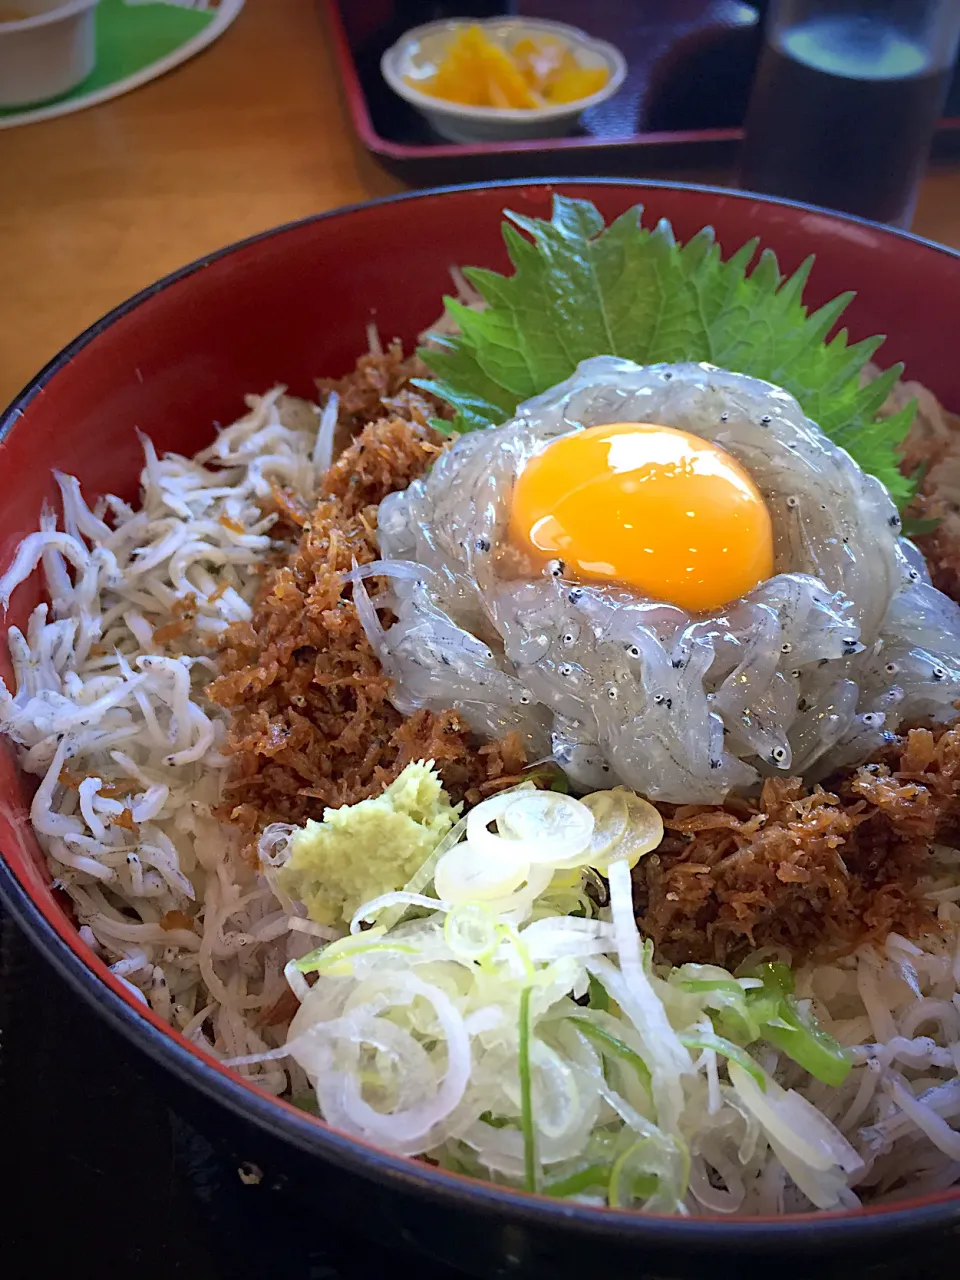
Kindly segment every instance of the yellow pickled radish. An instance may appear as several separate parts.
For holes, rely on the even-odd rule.
[[[559,105],[574,102],[591,96],[603,88],[610,75],[605,67],[587,68],[576,66],[564,70],[551,80],[544,90],[544,97],[551,104]]]
[[[431,79],[414,86],[436,97],[461,104],[480,106],[489,105],[486,78],[482,61],[477,52],[476,43],[469,28],[456,38]]]
[[[529,37],[524,37],[515,42],[511,50],[512,57],[531,88],[543,95],[551,79],[566,66],[571,64],[575,67],[578,65],[567,47],[562,41],[549,37],[543,37],[538,42]]]
[[[514,109],[529,109],[542,106],[543,102],[532,89],[505,49],[488,41],[482,56],[487,82],[490,104],[496,107]]]
[[[406,76],[407,84],[430,96],[461,105],[514,109],[532,109],[571,102],[595,92],[607,82],[608,74],[605,68],[582,68],[566,42],[547,36],[537,39],[523,37],[508,49],[486,35],[480,25],[473,23],[458,31],[437,64],[433,74],[425,78]]]

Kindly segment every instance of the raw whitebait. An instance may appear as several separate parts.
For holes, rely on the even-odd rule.
[[[388,603],[399,620],[387,631],[369,624],[370,641],[397,680],[395,699],[399,709],[456,707],[485,737],[520,730],[534,758],[548,750],[585,791],[621,781],[646,795],[679,803],[711,803],[778,770],[814,776],[865,759],[899,724],[922,717],[951,718],[960,692],[960,607],[934,589],[915,549],[900,536],[900,518],[885,489],[805,417],[793,397],[765,382],[702,365],[640,366],[604,355],[584,362],[569,380],[522,405],[507,425],[461,436],[424,478],[383,500],[377,521],[383,564],[364,566],[366,576],[381,572],[391,581]],[[623,589],[573,583],[558,569],[527,580],[505,580],[496,574],[496,549],[505,542],[513,481],[528,458],[544,443],[584,427],[617,421],[659,422],[720,444],[750,471],[770,509],[775,533],[775,575],[716,617],[701,617]]]

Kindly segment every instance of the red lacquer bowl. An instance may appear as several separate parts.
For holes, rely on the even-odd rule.
[[[858,291],[847,317],[854,338],[886,332],[883,360],[906,362],[908,374],[929,386],[949,407],[960,410],[960,364],[956,357],[960,299],[960,254],[874,225],[746,194],[652,183],[567,181],[507,184],[422,193],[338,211],[267,233],[194,263],[122,305],[70,345],[32,382],[3,418],[0,452],[4,489],[0,521],[0,568],[6,568],[20,539],[35,528],[43,499],[54,500],[53,467],[77,475],[90,495],[111,491],[134,499],[141,460],[135,427],[151,435],[159,449],[192,453],[209,441],[215,422],[230,422],[243,411],[242,396],[282,381],[296,394],[311,395],[314,376],[346,373],[364,345],[367,321],[408,343],[437,315],[452,263],[508,267],[499,232],[503,207],[548,217],[554,190],[592,199],[608,220],[639,201],[647,206],[646,223],[666,216],[682,240],[710,223],[728,254],[757,234],[790,272],[812,251],[818,256],[807,299],[816,305],[846,289]],[[849,1269],[851,1259],[910,1257],[960,1231],[960,1193],[868,1210],[762,1221],[675,1220],[565,1205],[446,1174],[355,1142],[233,1076],[141,1007],[82,943],[45,870],[27,819],[30,789],[7,754],[0,757],[0,889],[17,920],[76,990],[143,1053],[156,1081],[197,1124],[286,1176],[289,1193],[356,1218],[366,1232],[416,1245],[477,1275],[505,1274],[519,1266],[525,1275],[639,1274],[641,1268],[661,1275],[742,1275],[747,1258],[775,1260],[781,1276]],[[8,621],[22,624],[39,595],[27,585],[16,592]]]

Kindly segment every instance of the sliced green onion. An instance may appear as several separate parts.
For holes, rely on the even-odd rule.
[[[759,1036],[759,1026],[749,1013],[745,990],[736,978],[715,966],[689,963],[675,971],[669,980],[691,995],[700,996],[709,1009],[722,1011],[721,1016],[727,1036],[738,1043],[747,1045]]]
[[[590,1008],[602,1012],[608,1012],[610,1008],[610,997],[600,981],[594,975],[590,973],[588,987],[588,1003]]]
[[[759,978],[767,991],[777,991],[784,995],[793,995],[795,988],[794,978],[789,966],[780,962],[771,962],[763,964],[744,976]]]
[[[754,974],[764,983],[762,987],[745,993],[750,1016],[759,1024],[759,1034],[821,1082],[831,1086],[839,1086],[846,1078],[852,1066],[851,1052],[841,1047],[838,1042],[811,1019],[803,1015],[793,995],[794,985],[792,972],[784,964],[773,963],[760,966]]]
[[[745,993],[743,989],[737,981],[732,978],[727,981],[709,979],[699,979],[683,978],[679,984],[683,990],[692,993],[724,993],[733,996],[743,997]]]
[[[536,1136],[533,1117],[532,1084],[530,1053],[531,1028],[530,1021],[530,1006],[531,988],[527,985],[521,993],[519,1019],[519,1048],[518,1052],[521,1102],[521,1127],[524,1149],[524,1184],[527,1191],[534,1192],[539,1189],[539,1166],[536,1149]]]
[[[831,1086],[839,1086],[844,1082],[852,1066],[851,1052],[845,1049],[828,1033],[811,1021],[805,1020],[791,998],[790,1006],[784,1001],[784,1008],[775,1022],[767,1022],[762,1029],[762,1036],[820,1081]]]
[[[625,1207],[621,1195],[621,1186],[625,1178],[625,1169],[628,1161],[634,1157],[638,1151],[649,1143],[652,1139],[644,1138],[634,1143],[618,1156],[611,1167],[608,1191],[608,1202],[610,1207],[617,1208]],[[647,1174],[634,1175],[630,1183],[631,1199],[638,1198],[646,1199],[656,1191],[660,1181],[655,1175]]]
[[[579,1194],[593,1187],[602,1188],[605,1192],[608,1185],[610,1171],[608,1165],[597,1165],[589,1166],[554,1182],[546,1184],[543,1188],[543,1193],[551,1197],[564,1198]]]
[[[376,952],[390,952],[413,955],[417,954],[417,948],[408,944],[383,940],[384,928],[380,926],[360,934],[350,935],[335,941],[308,954],[296,962],[296,968],[303,973],[318,972],[331,969],[337,962],[348,962],[356,957]]]
[[[496,916],[480,903],[457,904],[447,915],[444,924],[444,938],[451,951],[465,961],[483,961],[491,956],[499,944]]]
[[[480,1121],[490,1127],[497,1129],[515,1127],[514,1122],[504,1117],[496,1116],[491,1111],[485,1111],[479,1117]]]
[[[557,1198],[565,1198],[580,1194],[594,1187],[606,1192],[610,1181],[611,1166],[596,1163],[547,1185],[542,1188],[544,1194]],[[655,1175],[639,1174],[633,1178],[632,1193],[634,1199],[644,1199],[656,1192],[658,1181]]]
[[[672,1213],[682,1212],[681,1206],[689,1184],[690,1154],[686,1143],[682,1140],[660,1132],[638,1139],[617,1157],[612,1166],[608,1194],[608,1203],[613,1207],[628,1207],[624,1202],[624,1191],[633,1199],[643,1199],[648,1212]]]
[[[570,790],[569,782],[566,775],[560,766],[554,763],[549,763],[539,766],[535,766],[523,774],[524,782],[541,781],[548,783],[547,789],[560,794],[569,794]]]
[[[657,1191],[659,1184],[659,1180],[655,1174],[635,1174],[632,1181],[632,1194],[634,1199],[647,1199]]]
[[[533,790],[527,794],[511,797],[509,803],[499,811],[491,810],[491,818],[495,818],[499,836],[495,848],[502,846],[514,851],[514,857],[528,864],[542,864],[564,869],[580,857],[585,861],[595,827],[594,815],[586,804],[569,796],[542,790]],[[484,849],[484,841],[472,822],[474,814],[481,812],[482,805],[468,815],[468,839],[479,851]]]
[[[584,1017],[572,1016],[568,1020],[575,1025],[580,1032],[598,1048],[609,1056],[621,1061],[635,1072],[644,1088],[650,1093],[652,1084],[651,1072],[639,1054],[618,1038],[596,1023]]]
[[[760,1024],[755,1021],[745,1007],[741,1009],[735,1005],[725,1005],[715,1010],[713,1022],[720,1027],[727,1038],[743,1047],[760,1039],[761,1031]]]
[[[629,815],[623,796],[616,790],[592,793],[581,801],[590,809],[594,817],[594,830],[590,845],[584,860],[592,866],[596,865],[597,859],[611,856],[628,834],[629,826]]]
[[[514,948],[524,969],[525,977],[528,983],[534,982],[536,978],[536,972],[530,957],[528,948],[522,940],[518,930],[514,925],[501,922],[496,925],[496,932],[500,937],[509,941]]]
[[[729,1040],[705,1029],[699,1029],[692,1033],[681,1033],[679,1037],[682,1044],[689,1049],[711,1049],[737,1064],[752,1077],[763,1091],[766,1087],[766,1078],[761,1068],[746,1051]]]

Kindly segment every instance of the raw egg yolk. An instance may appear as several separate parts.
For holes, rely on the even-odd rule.
[[[654,424],[622,423],[588,428],[554,440],[530,458],[515,482],[510,515],[510,541],[539,565],[560,559],[565,575],[585,581],[625,584],[646,597],[669,602],[693,613],[712,610],[742,596],[771,575],[774,561],[771,518],[762,496],[747,471],[720,446],[686,432]]]

